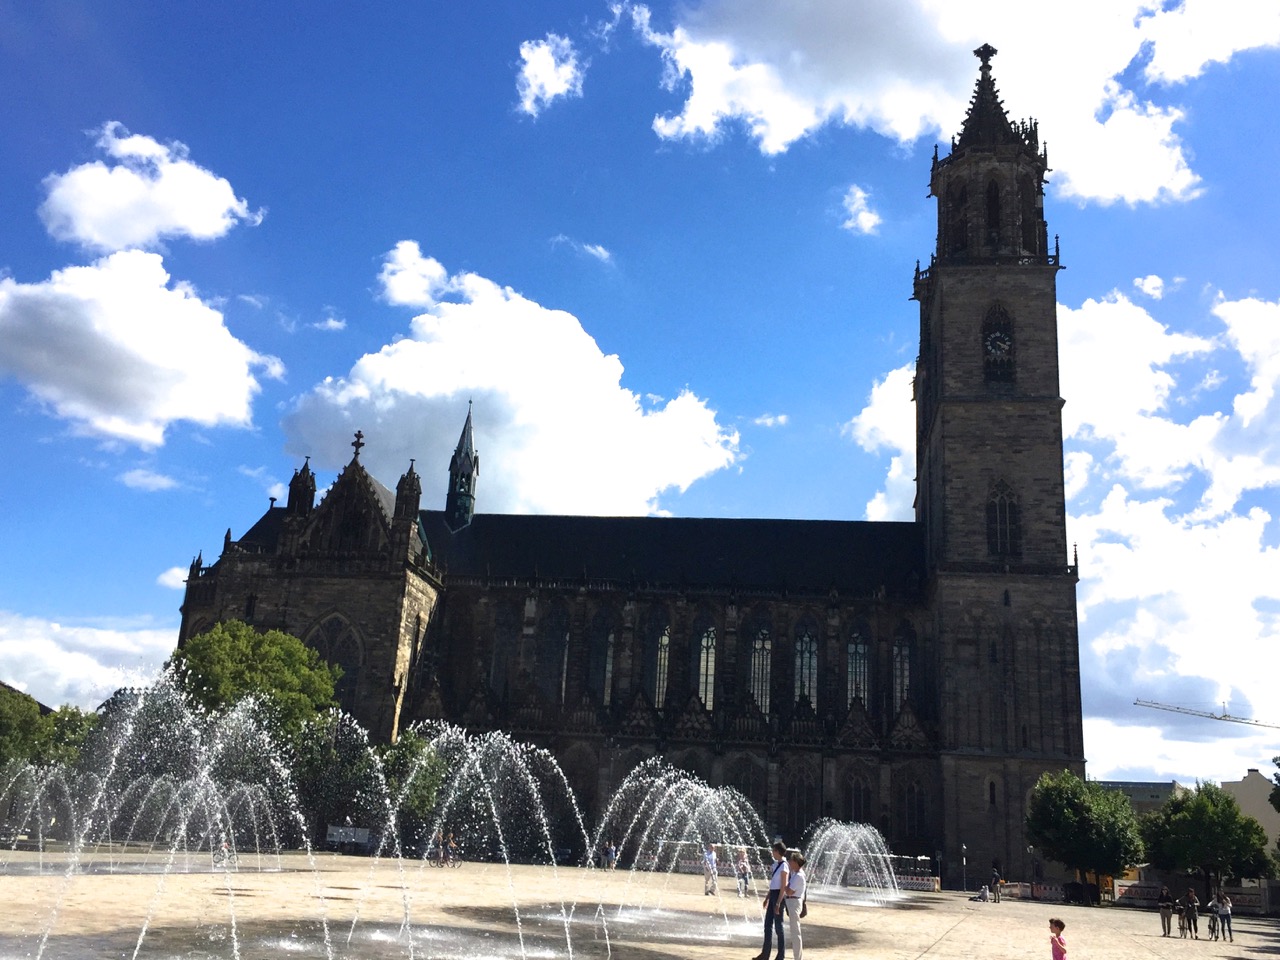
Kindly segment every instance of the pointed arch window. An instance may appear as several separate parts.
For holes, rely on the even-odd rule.
[[[918,782],[914,779],[909,781],[904,785],[901,796],[902,834],[903,839],[922,837],[926,819],[925,796]]]
[[[759,710],[766,715],[769,713],[770,700],[772,646],[771,633],[768,626],[759,626],[752,639],[750,667],[750,688],[751,694]]]
[[[914,635],[909,626],[904,625],[898,632],[894,640],[892,652],[892,702],[895,717],[909,700],[911,679],[912,653]]]
[[[343,709],[351,709],[358,689],[363,663],[363,646],[358,633],[345,616],[336,613],[328,616],[315,627],[307,639],[308,644],[317,650],[328,663],[338,666],[342,672],[334,687],[334,697]]]
[[[953,254],[964,252],[968,247],[967,187],[953,183],[947,190],[946,245],[946,252]]]
[[[1016,347],[1013,319],[999,303],[989,309],[984,319],[981,331],[984,381],[988,383],[1014,383],[1016,379]]]
[[[816,636],[816,629],[812,622],[804,621],[797,625],[796,631],[794,657],[795,661],[794,677],[795,681],[795,704],[807,702],[810,707],[816,710],[818,703],[818,642]]]
[[[993,178],[988,184],[986,192],[986,223],[988,243],[994,253],[999,244],[1000,239],[1001,215],[1001,191],[999,182]]]
[[[860,775],[854,775],[849,782],[849,801],[848,806],[850,821],[856,823],[871,823],[874,814],[872,808],[872,792],[868,780]]]
[[[715,678],[716,670],[716,645],[717,635],[715,626],[704,622],[695,629],[694,653],[696,658],[694,675],[697,679],[697,693],[705,709],[709,711],[714,709]]]
[[[860,700],[864,706],[870,703],[868,686],[869,676],[869,647],[865,625],[859,625],[854,627],[846,647],[846,707],[851,707],[855,700]]]
[[[1010,486],[1003,480],[999,480],[992,487],[987,504],[987,533],[989,554],[994,557],[1017,558],[1021,556],[1020,504],[1016,495]]]
[[[1039,248],[1038,238],[1039,230],[1039,218],[1037,208],[1038,189],[1031,177],[1024,174],[1019,181],[1019,211],[1021,231],[1021,244],[1024,252],[1033,254],[1043,252]]]
[[[646,632],[645,667],[646,690],[655,708],[664,709],[668,688],[671,646],[671,636],[668,618],[665,609],[656,609],[651,613]]]
[[[540,694],[549,702],[564,704],[569,632],[569,611],[563,602],[555,601],[550,604],[539,625],[536,655],[535,677]]]
[[[598,610],[593,619],[588,644],[588,686],[597,703],[607,707],[612,703],[613,676],[616,641],[618,634],[618,619],[611,610]]]
[[[499,696],[505,696],[509,679],[514,679],[509,674],[509,666],[514,663],[517,656],[522,625],[520,603],[512,601],[500,601],[494,612],[494,638],[490,671],[490,688]]]

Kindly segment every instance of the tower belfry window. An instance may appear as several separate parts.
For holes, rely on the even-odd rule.
[[[797,630],[795,649],[795,701],[797,705],[806,700],[812,708],[817,709],[818,667],[818,643],[811,624],[802,624]]]
[[[767,715],[769,711],[770,696],[772,647],[770,632],[768,627],[761,627],[754,636],[752,644],[750,690],[756,704],[762,713]]]
[[[1001,193],[999,183],[993,179],[988,184],[986,194],[986,219],[987,241],[992,253],[996,252],[1000,242],[1001,212]]]
[[[994,557],[1004,557],[1015,558],[1021,556],[1020,507],[1017,496],[1009,485],[1001,479],[993,485],[987,504],[987,530],[989,554]]]

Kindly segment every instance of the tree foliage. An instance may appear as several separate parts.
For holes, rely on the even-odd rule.
[[[43,733],[45,725],[38,703],[30,696],[7,687],[0,687],[0,764],[15,760],[30,760]]]
[[[334,705],[334,685],[341,675],[341,669],[322,660],[317,652],[295,637],[278,630],[259,632],[243,622],[234,620],[219,624],[204,633],[191,638],[175,652],[169,663],[180,686],[196,702],[209,709],[222,709],[251,694],[271,700],[284,726],[295,730],[319,711]]]
[[[52,713],[42,714],[39,705],[31,696],[0,685],[0,764],[15,760],[26,761],[39,765],[75,764],[88,735],[97,721],[97,715],[67,704]]]
[[[1056,774],[1043,774],[1033,789],[1029,800],[1026,826],[1027,840],[1040,849],[1046,858],[1078,870],[1117,874],[1127,867],[1142,862],[1143,845],[1138,822],[1128,798],[1122,792],[1104,789],[1098,782],[1082,780],[1066,769]]]
[[[1213,783],[1198,783],[1194,791],[1187,791],[1171,796],[1160,809],[1146,815],[1141,824],[1152,864],[1163,869],[1190,870],[1201,869],[1207,877],[1220,883],[1223,876],[1264,877],[1270,875],[1272,865],[1267,852],[1267,836],[1257,820],[1242,813],[1235,799]]]

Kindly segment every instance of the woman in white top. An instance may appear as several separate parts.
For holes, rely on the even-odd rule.
[[[783,904],[783,894],[788,884],[789,877],[785,846],[780,840],[773,843],[771,852],[774,861],[770,870],[770,884],[768,892],[762,903],[764,914],[764,940],[762,950],[753,960],[768,960],[775,931],[777,940],[777,960],[783,960],[785,951],[782,920]]]
[[[806,895],[807,879],[803,871],[806,859],[799,850],[791,850],[789,854],[789,877],[784,900],[789,921],[791,946],[793,960],[802,960],[801,912]]]

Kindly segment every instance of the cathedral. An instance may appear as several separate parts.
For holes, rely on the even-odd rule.
[[[477,512],[480,466],[469,410],[451,463],[444,509],[425,509],[413,461],[392,492],[361,465],[359,432],[350,461],[320,501],[309,462],[295,470],[284,506],[274,503],[241,537],[227,536],[217,562],[191,564],[179,642],[233,617],[295,634],[341,668],[339,702],[384,740],[417,720],[444,719],[478,731],[501,729],[555,753],[588,815],[598,814],[616,784],[643,759],[658,754],[714,785],[732,785],[752,801],[769,827],[796,843],[806,825],[825,816],[874,824],[896,854],[939,856],[945,880],[959,884],[966,859],[975,878],[996,862],[1007,877],[1030,877],[1033,860],[1022,830],[1028,793],[1042,772],[1084,768],[1076,612],[1077,572],[1066,543],[1056,309],[1057,242],[1051,247],[1042,208],[1047,162],[1035,124],[1009,120],[992,77],[990,45],[974,51],[982,64],[967,115],[946,156],[933,155],[929,186],[938,206],[936,249],[912,281],[921,321],[916,377],[917,490],[913,522],[887,522],[507,515]]]

